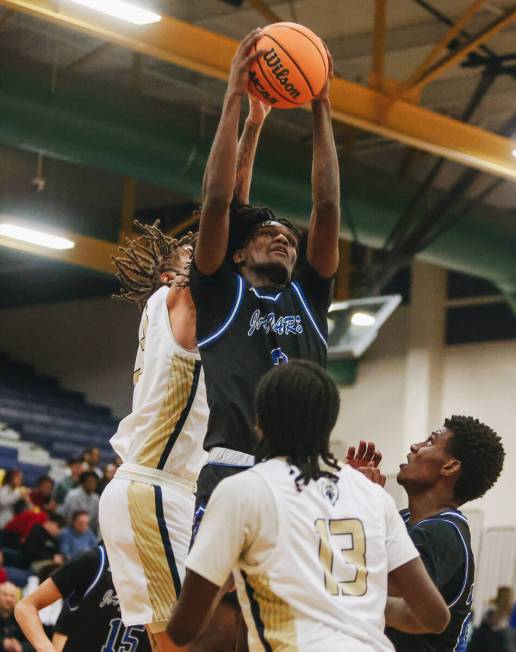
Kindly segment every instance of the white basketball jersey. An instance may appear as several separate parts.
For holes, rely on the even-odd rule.
[[[265,532],[256,540],[257,563],[248,564],[241,558],[235,573],[239,600],[249,629],[250,650],[321,652],[383,652],[394,649],[384,634],[384,611],[386,602],[388,572],[418,556],[408,536],[391,497],[359,473],[346,466],[338,473],[338,482],[322,478],[297,491],[291,467],[283,460],[275,459],[258,465],[246,473],[259,474],[271,490],[278,513],[278,528],[276,544],[271,549],[269,543],[262,549],[259,540],[265,541]]]
[[[198,352],[187,351],[178,344],[172,332],[166,300],[169,289],[165,286],[154,293],[148,301],[142,315],[139,331],[139,343],[133,379],[134,385],[132,412],[120,422],[117,432],[111,439],[112,447],[125,463],[133,463],[167,472],[196,482],[200,469],[206,461],[207,453],[202,449],[208,418],[208,410],[203,370]]]

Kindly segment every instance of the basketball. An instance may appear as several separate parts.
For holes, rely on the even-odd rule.
[[[275,108],[286,109],[297,108],[311,101],[321,90],[328,76],[329,66],[325,48],[320,38],[309,29],[299,24],[290,22],[280,22],[266,27],[262,36],[255,45],[256,50],[265,50],[263,54],[253,63],[249,75],[249,91],[261,100]]]

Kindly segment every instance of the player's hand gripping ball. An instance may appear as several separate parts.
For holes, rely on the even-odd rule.
[[[249,91],[259,99],[275,108],[287,109],[300,107],[319,95],[328,78],[330,67],[325,46],[319,37],[307,28],[299,24],[290,22],[280,22],[263,28],[261,37],[254,46],[255,51],[265,51],[252,64],[249,74]]]

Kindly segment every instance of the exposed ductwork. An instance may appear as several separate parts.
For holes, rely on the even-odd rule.
[[[215,126],[215,120],[209,121],[204,142],[199,141],[199,116],[186,114],[169,105],[99,84],[91,86],[60,74],[56,92],[50,93],[46,75],[36,68],[30,76],[26,65],[19,70],[0,65],[0,142],[6,145],[46,153],[50,156],[94,167],[169,188],[177,192],[198,196],[204,167]],[[424,260],[457,271],[486,278],[499,286],[516,312],[516,238],[513,232],[508,234],[498,220],[489,218],[501,212],[486,206],[479,206],[457,225],[442,235],[418,256]],[[274,209],[302,223],[307,221],[311,205],[310,174],[311,150],[300,144],[264,138],[257,160],[252,195]],[[342,169],[343,188],[356,225],[358,241],[374,247],[381,247],[410,197],[412,188],[395,177],[352,162],[352,169]]]

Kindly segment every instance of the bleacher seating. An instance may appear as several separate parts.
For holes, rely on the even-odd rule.
[[[100,449],[102,459],[107,461],[114,456],[108,440],[116,429],[117,423],[108,407],[89,404],[81,393],[61,388],[57,380],[53,378],[36,374],[31,366],[14,360],[4,353],[0,353],[0,420],[19,432],[23,440],[39,445],[55,458],[66,458],[80,453],[86,446],[96,446]],[[26,483],[47,471],[41,465],[18,461],[15,449],[0,446],[0,468],[20,467],[24,472]]]

